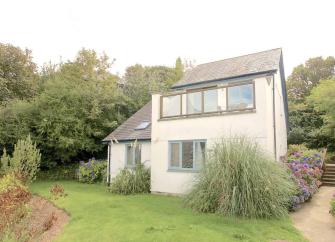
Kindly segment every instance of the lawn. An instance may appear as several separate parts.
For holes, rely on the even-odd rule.
[[[175,242],[182,241],[219,241],[223,242],[244,241],[255,242],[276,240],[305,241],[301,234],[294,228],[289,218],[278,220],[253,220],[221,217],[213,214],[197,214],[188,209],[183,207],[181,198],[168,196],[150,195],[119,196],[108,193],[103,185],[90,185],[64,181],[59,183],[63,186],[68,196],[55,201],[55,204],[69,212],[71,216],[70,222],[65,228],[62,234],[58,237],[57,241],[81,242],[90,241],[160,241],[171,241]],[[33,192],[45,197],[49,197],[49,192],[52,182],[35,182],[31,188]]]

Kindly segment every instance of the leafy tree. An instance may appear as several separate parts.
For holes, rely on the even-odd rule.
[[[31,51],[27,49],[23,50],[17,47],[15,47],[9,44],[4,44],[0,43],[0,105],[6,104],[9,101],[13,99],[23,99],[32,97],[36,91],[36,82],[37,76],[35,63],[33,63],[32,58]]]
[[[182,62],[180,57],[178,57],[176,61],[175,67],[176,75],[176,80],[179,81],[183,76],[184,70],[184,66]]]
[[[303,102],[306,96],[310,94],[311,89],[317,85],[321,80],[328,79],[334,76],[335,64],[335,58],[330,56],[325,59],[321,57],[311,58],[304,63],[306,64],[295,67],[292,73],[288,78],[287,82],[288,96],[290,102]]]
[[[176,68],[172,68],[163,66],[143,66],[138,64],[133,66],[128,67],[125,74],[123,78],[124,84],[124,93],[134,101],[135,109],[138,109],[147,103],[151,98],[151,94],[154,92],[167,91],[176,81],[180,79],[182,72],[183,68],[181,62],[180,64],[177,58]]]

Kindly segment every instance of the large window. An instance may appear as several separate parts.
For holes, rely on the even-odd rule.
[[[253,92],[254,92],[253,88],[253,84],[245,84],[247,85],[243,85],[228,87],[227,92],[228,93],[227,104],[229,110],[238,110],[249,109],[254,108],[254,97]]]
[[[243,82],[245,83],[227,84],[226,86],[205,88],[201,89],[181,92],[174,95],[162,96],[161,101],[161,118],[178,117],[185,117],[189,115],[197,115],[211,113],[223,113],[229,111],[241,111],[255,108],[254,86],[254,82]]]
[[[205,156],[206,142],[207,141],[201,140],[189,141],[173,141],[169,142],[169,169],[192,170],[199,170],[202,166],[205,160]]]
[[[207,90],[203,92],[204,94],[204,112],[214,112],[219,111],[218,100],[218,89],[213,89],[211,90]]]
[[[162,116],[165,117],[177,116],[181,114],[181,95],[176,95],[172,96],[167,96],[162,98]]]
[[[187,114],[192,114],[201,113],[202,111],[202,93],[200,92],[194,92],[190,93],[187,93]]]
[[[139,144],[126,144],[126,166],[129,167],[134,167],[136,164],[140,164],[141,162],[141,145]]]

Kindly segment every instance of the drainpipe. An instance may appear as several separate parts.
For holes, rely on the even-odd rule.
[[[272,76],[273,83],[272,81],[273,85],[272,86],[273,102],[273,126],[274,136],[273,134],[274,138],[274,152],[275,160],[277,160],[277,150],[276,133],[276,115],[275,111],[276,113],[275,96],[275,82],[274,73]]]
[[[107,167],[107,183],[109,187],[110,185],[111,178],[110,173],[110,169],[111,157],[111,153],[112,141],[111,141],[109,142],[108,143],[108,159],[106,160],[108,160],[107,164],[108,162]]]

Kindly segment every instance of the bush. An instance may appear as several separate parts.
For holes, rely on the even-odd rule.
[[[7,171],[9,167],[10,160],[10,156],[7,153],[6,149],[4,147],[3,152],[3,154],[0,159],[0,177],[2,177]]]
[[[103,160],[96,160],[93,158],[94,159],[90,159],[87,163],[83,162],[80,162],[78,177],[80,182],[86,183],[90,183],[101,182],[104,176],[103,172],[105,172],[106,171],[107,161]]]
[[[37,149],[36,144],[34,144],[29,136],[24,140],[19,140],[15,146],[12,158],[8,157],[5,152],[1,160],[9,159],[9,165],[7,171],[13,172],[20,175],[24,181],[30,181],[34,180],[39,169],[41,159],[41,155],[39,149]]]
[[[8,173],[4,177],[0,179],[0,242],[3,236],[8,229],[20,220],[27,212],[25,205],[30,199],[31,195],[28,190],[27,187],[22,184],[17,178],[14,173]]]
[[[296,184],[297,188],[295,193],[291,200],[292,200],[290,208],[291,210],[295,210],[299,208],[300,204],[305,202],[312,198],[313,195],[318,191],[318,187],[321,185],[322,169],[322,164],[321,155],[319,151],[313,150],[308,150],[305,146],[301,145],[291,145],[289,148],[287,165],[290,169],[290,174],[293,180]]]
[[[125,169],[121,170],[119,174],[113,179],[111,185],[109,189],[112,193],[125,195],[141,193],[149,193],[150,191],[150,171],[147,167],[146,169],[143,164],[139,164],[133,169]]]
[[[78,178],[78,164],[72,164],[70,165],[63,165],[57,166],[53,168],[45,170],[41,170],[37,175],[37,179],[42,180],[51,180],[55,181],[64,180],[77,180]]]
[[[68,196],[67,195],[64,191],[64,190],[63,186],[58,184],[55,184],[50,188],[50,192],[49,190],[51,197],[51,199],[56,200],[59,198],[64,197]]]
[[[191,191],[185,198],[185,204],[195,210],[201,212],[214,212],[230,216],[257,217],[280,217],[287,214],[287,208],[294,189],[294,184],[290,179],[285,167],[280,163],[275,161],[267,156],[259,147],[256,143],[245,137],[235,137],[227,139],[223,139],[213,144],[212,148],[208,153],[206,162],[203,168],[196,177],[195,183]]]

